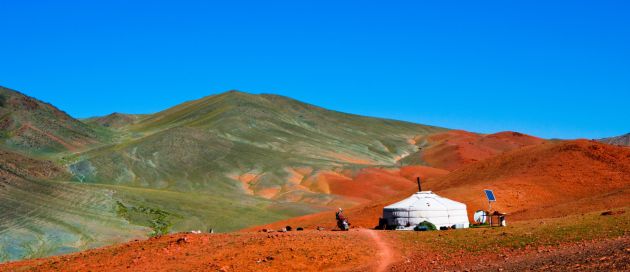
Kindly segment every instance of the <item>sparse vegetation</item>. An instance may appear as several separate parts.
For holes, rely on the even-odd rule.
[[[320,211],[320,205],[335,205],[341,201],[320,188],[313,189],[312,173],[331,169],[348,176],[367,167],[393,168],[400,164],[425,164],[422,149],[429,143],[422,137],[444,129],[388,120],[370,118],[330,111],[279,96],[246,94],[236,92],[203,98],[149,116],[114,116],[87,124],[75,120],[50,105],[1,88],[1,94],[23,99],[12,112],[0,106],[0,116],[11,118],[11,125],[24,129],[3,131],[2,149],[16,149],[27,154],[29,159],[0,163],[2,182],[0,189],[0,241],[11,241],[0,245],[0,261],[65,253],[141,237],[165,235],[170,232],[213,228],[221,232],[230,231]],[[604,217],[590,214],[581,217],[520,222],[505,228],[472,228],[468,230],[439,231],[427,233],[397,232],[389,234],[408,243],[420,243],[435,250],[481,252],[499,248],[520,248],[626,235],[630,222],[627,214]],[[482,168],[466,176],[487,174]],[[52,181],[73,179],[85,183]],[[488,180],[484,175],[475,180]],[[545,156],[536,156],[532,163]],[[513,166],[520,172],[522,165]]]
[[[120,217],[127,218],[129,217],[129,210],[124,204],[119,201],[116,201],[116,205],[115,210],[116,212]]]
[[[415,227],[414,226],[414,231],[418,231],[423,230],[432,231],[437,230],[436,226],[432,223],[427,221],[424,221],[420,223]]]
[[[553,245],[563,243],[617,237],[630,234],[630,214],[626,213],[613,216],[601,216],[599,212],[582,215],[578,215],[559,218],[531,220],[517,222],[507,227],[481,228],[474,228],[459,230],[428,232],[394,232],[390,234],[407,244],[416,246],[420,244],[434,251],[447,253],[452,252],[457,252],[462,249],[471,252],[484,252],[501,248],[522,249],[520,248]]]
[[[159,236],[168,234],[173,225],[173,220],[181,217],[181,216],[156,208],[143,206],[133,207],[135,206],[128,207],[121,202],[117,200],[115,210],[118,215],[128,220],[136,222],[142,225],[145,225],[152,230],[149,236]]]
[[[177,106],[162,112],[144,117],[137,122],[119,128],[119,133],[126,135],[119,143],[81,153],[81,161],[74,161],[73,165],[89,163],[95,167],[94,176],[86,176],[81,172],[76,172],[78,176],[85,177],[85,181],[181,191],[216,191],[236,193],[243,193],[243,188],[237,185],[237,176],[251,172],[261,172],[259,181],[251,185],[254,192],[285,185],[286,176],[290,174],[286,168],[307,166],[317,170],[327,170],[338,167],[392,166],[398,157],[418,149],[407,140],[413,137],[443,130],[439,128],[389,120],[370,118],[330,111],[283,97],[271,95],[254,95],[237,92],[232,92],[204,98]]]

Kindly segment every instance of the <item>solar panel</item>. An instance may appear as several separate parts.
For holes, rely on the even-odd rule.
[[[496,202],[496,199],[494,194],[492,190],[484,189],[484,191],[488,200],[488,201],[495,202]]]

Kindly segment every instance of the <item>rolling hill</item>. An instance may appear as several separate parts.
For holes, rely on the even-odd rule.
[[[363,176],[363,167],[390,167],[419,148],[414,138],[446,129],[334,112],[279,96],[229,92],[192,101],[152,115],[132,115],[116,114],[79,121],[52,106],[9,89],[2,89],[3,132],[3,159],[0,163],[3,176],[0,235],[4,248],[3,260],[37,257],[80,250],[148,235],[162,227],[171,231],[207,230],[230,231],[321,211],[332,205],[352,206],[373,199],[374,195],[362,196],[345,191],[343,185],[350,177]],[[377,181],[368,191],[383,187],[395,191],[408,185],[406,179],[400,179],[397,186]]]
[[[489,159],[472,164],[443,178],[435,186],[436,191],[467,203],[470,210],[484,209],[488,204],[481,195],[483,188],[492,188],[500,199],[492,206],[498,209],[510,213],[512,219],[528,219],[560,216],[626,206],[630,206],[630,149],[604,144],[594,141],[575,140],[571,141],[559,141],[526,147],[505,153]]]
[[[147,230],[143,227],[132,225],[117,215],[114,209],[116,203],[111,190],[83,186],[79,184],[56,181],[69,178],[69,174],[50,161],[34,159],[15,152],[0,150],[0,261],[4,261],[29,257],[42,257],[54,254],[67,253],[145,236]]]
[[[421,156],[416,157],[432,166],[452,171],[465,165],[493,157],[504,152],[514,150],[526,146],[535,145],[545,142],[545,140],[528,135],[516,132],[508,131],[491,134],[486,135],[457,130],[452,130],[446,132],[430,135],[424,139],[428,144],[426,148],[421,152]]]
[[[513,219],[539,218],[627,205],[629,149],[588,141],[549,141],[515,132],[503,132],[486,135],[390,120],[366,117],[332,111],[277,95],[256,95],[232,91],[191,101],[154,114],[142,115],[119,114],[76,120],[52,106],[9,89],[1,89],[0,104],[2,139],[0,146],[0,238],[2,249],[1,261],[61,254],[163,233],[196,230],[226,232],[272,223],[273,228],[288,224],[313,227],[332,224],[330,209],[345,207],[355,226],[372,227],[384,206],[405,197],[416,190],[415,177],[422,177],[425,188],[469,204],[469,211],[484,207],[481,189],[493,187],[501,199],[497,207],[511,213]]]
[[[75,119],[51,105],[13,90],[0,86],[0,145],[9,149],[36,155],[44,155],[67,151],[76,151],[93,146],[107,140],[111,135],[109,131],[96,126],[90,126]]]
[[[329,189],[317,182],[317,176],[321,173],[337,170],[381,166],[393,166],[402,158],[416,151],[418,147],[413,138],[445,130],[440,128],[418,125],[404,122],[371,118],[330,111],[284,97],[272,95],[254,95],[233,91],[189,102],[146,117],[121,129],[129,135],[127,139],[111,146],[91,150],[77,155],[71,160],[70,169],[77,179],[84,182],[110,184],[184,192],[196,191],[207,192],[229,192],[281,201],[304,202],[326,205],[339,200],[336,196],[330,194]]]
[[[130,125],[135,123],[148,115],[141,114],[131,114],[117,113],[113,113],[106,116],[98,117],[87,118],[80,121],[88,124],[92,124],[110,128],[116,129]]]
[[[433,191],[438,194],[467,204],[469,216],[476,210],[489,208],[482,189],[493,189],[498,198],[492,208],[509,213],[508,220],[524,220],[577,215],[600,210],[630,207],[630,149],[604,144],[595,141],[575,140],[546,142],[508,151],[487,159],[469,164],[449,173],[442,173],[425,178],[423,189]],[[346,214],[355,225],[363,227],[372,227],[376,225],[384,207],[407,197],[418,190],[410,185],[406,190],[400,190],[398,194],[391,194],[384,198],[347,209]],[[247,230],[258,230],[264,227],[274,229],[288,225],[312,228],[317,226],[334,227],[334,212],[330,211],[289,219],[264,226],[254,227]],[[391,172],[389,179],[394,179],[402,174]]]

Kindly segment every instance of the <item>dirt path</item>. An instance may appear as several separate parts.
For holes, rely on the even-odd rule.
[[[373,240],[376,245],[378,251],[377,254],[378,257],[376,269],[375,271],[380,272],[386,271],[390,264],[394,263],[394,251],[387,242],[383,240],[381,236],[378,232],[374,230],[362,229],[361,231],[373,239]]]

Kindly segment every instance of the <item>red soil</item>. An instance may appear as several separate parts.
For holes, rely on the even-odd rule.
[[[531,238],[532,246],[516,248],[496,243],[497,248],[488,248],[473,252],[462,249],[441,250],[432,243],[469,243],[468,236],[461,236],[462,231],[450,231],[430,233],[416,233],[359,229],[346,232],[338,231],[296,231],[284,233],[275,232],[271,233],[258,232],[222,234],[178,234],[118,245],[62,256],[0,264],[0,271],[452,271],[522,271],[526,270],[545,271],[627,271],[630,266],[629,236],[621,234],[613,235],[602,234],[598,239],[548,243]],[[465,233],[478,237],[488,232],[508,236],[529,235],[526,231],[537,225],[529,222],[515,228],[487,229],[468,229]],[[463,239],[455,240],[447,238],[458,234]]]
[[[626,206],[630,205],[630,150],[593,141],[577,140],[578,141],[553,142],[531,146],[505,153],[496,157],[472,164],[448,175],[435,184],[434,190],[447,197],[466,203],[470,214],[478,209],[484,209],[489,206],[482,193],[482,189],[493,189],[498,199],[493,208],[510,213],[512,219],[544,218]]]
[[[22,178],[51,179],[58,178],[67,176],[64,170],[51,161],[34,159],[18,153],[0,149],[0,185],[8,180],[15,178],[24,179]]]
[[[64,256],[24,261],[0,265],[0,271],[117,271],[122,270],[145,271],[157,270],[182,271],[315,271],[330,270],[353,271],[405,271],[422,269],[434,270],[503,268],[516,271],[527,269],[541,270],[596,269],[604,270],[629,268],[627,236],[596,241],[563,244],[534,249],[529,248],[482,255],[467,253],[458,255],[426,252],[422,250],[427,244],[412,247],[414,253],[403,258],[404,250],[395,246],[401,244],[393,233],[354,229],[348,232],[334,231],[314,231],[315,227],[322,226],[329,230],[334,228],[334,211],[330,211],[269,224],[266,228],[279,229],[284,226],[305,227],[310,230],[300,232],[278,233],[250,232],[264,227],[251,228],[248,232],[209,235],[178,234],[145,241],[138,241]],[[510,213],[509,221],[525,230],[536,226],[522,219],[555,217],[598,210],[630,206],[630,149],[582,140],[536,144],[505,152],[483,161],[470,163],[451,173],[435,168],[416,166],[396,170],[378,169],[365,169],[354,175],[345,172],[338,175],[325,176],[322,180],[332,192],[363,201],[361,205],[347,208],[345,213],[354,227],[373,227],[381,215],[383,206],[396,202],[416,191],[414,178],[419,175],[423,178],[423,188],[467,204],[469,213],[487,206],[482,189],[493,189],[499,198],[494,208]],[[381,186],[388,192],[381,195],[376,194]],[[448,235],[459,234],[455,231],[444,233]]]
[[[463,131],[454,130],[446,132],[432,135],[427,138],[429,146],[424,149],[422,153],[422,159],[430,165],[434,167],[450,170],[454,170],[464,165],[486,159],[497,155],[506,151],[514,150],[525,146],[539,144],[545,142],[545,140],[516,132],[502,132],[488,135],[484,135]]]
[[[510,214],[509,220],[517,220],[535,218],[543,218],[582,213],[590,211],[630,206],[630,149],[588,141],[551,142],[530,146],[507,152],[481,162],[473,163],[449,174],[440,177],[426,178],[423,182],[423,189],[433,191],[440,195],[467,204],[470,217],[475,210],[488,208],[488,204],[483,193],[483,189],[493,189],[498,199],[493,208]],[[379,199],[368,203],[345,209],[345,213],[355,227],[372,227],[376,225],[384,207],[407,197],[416,191],[415,183],[411,182],[408,187],[397,192],[385,194]],[[270,228],[280,228],[287,225],[309,227],[322,226],[328,228],[335,228],[334,211],[329,211],[316,214],[293,218],[264,226]],[[411,168],[403,168],[398,174],[412,177],[416,174],[408,174]]]
[[[348,232],[310,231],[279,233],[243,233],[221,234],[181,234],[171,235],[145,241],[137,241],[63,256],[17,262],[0,265],[1,271],[171,271],[320,271],[324,270],[349,271],[383,271],[378,269],[385,267],[392,261],[387,254],[374,258],[382,249],[371,232],[367,230],[358,231],[353,230]]]
[[[374,230],[367,230],[363,229],[360,231],[363,231],[369,235],[373,240],[377,248],[377,258],[376,267],[375,271],[381,272],[382,271],[386,271],[391,264],[395,261],[394,250],[391,245],[382,238],[381,235]]]
[[[382,199],[387,196],[394,195],[400,192],[404,192],[417,187],[415,180],[416,176],[425,179],[446,175],[449,171],[423,166],[408,166],[401,169],[386,169],[368,168],[360,170],[358,174],[352,178],[348,176],[327,174],[323,174],[324,178],[327,183],[329,189],[329,193],[359,199],[364,203],[371,202]]]
[[[440,176],[447,174],[448,170],[424,166],[408,166],[401,169],[366,168],[359,170],[342,170],[301,173],[289,169],[290,176],[288,186],[253,190],[249,185],[256,176],[248,174],[233,177],[241,181],[248,192],[260,196],[285,201],[302,202],[325,206],[341,206],[345,208],[369,203],[397,195],[401,192],[406,193],[416,187],[415,178],[420,177],[424,180],[428,178]],[[473,162],[495,156],[504,152],[525,146],[541,143],[545,140],[514,132],[504,132],[488,135],[483,135],[460,131],[450,131],[443,133],[435,134],[428,137],[429,146],[422,153],[425,161],[432,165],[449,169],[454,169]],[[299,191],[309,191],[340,196],[332,200],[328,199],[310,198],[310,194],[300,194]],[[423,139],[419,138],[413,141],[414,143]]]
[[[387,269],[394,272],[403,271],[562,271],[628,271],[630,267],[630,248],[628,248],[630,237],[622,235],[622,237],[567,243],[557,245],[515,250],[504,248],[492,253],[474,254],[458,252],[448,255],[425,250],[420,247],[413,248],[414,252],[409,256],[403,257],[404,260],[393,264]]]
[[[416,177],[421,177],[423,185],[430,186],[440,177],[447,175],[449,171],[423,166],[407,166],[400,169],[363,169],[354,179],[336,178],[327,180],[333,193],[354,198],[353,199],[361,201],[362,204],[350,207],[343,206],[345,215],[349,217],[351,224],[355,227],[373,227],[378,223],[378,219],[381,215],[383,207],[408,196],[417,190]],[[244,231],[256,231],[262,228],[279,229],[288,225],[295,227],[300,226],[310,228],[320,226],[330,229],[335,228],[334,216],[337,206],[329,211],[289,219],[262,226],[245,229]],[[359,195],[355,192],[359,192],[365,196]]]
[[[76,151],[77,146],[67,142],[49,132],[40,129],[36,127],[29,123],[27,123],[18,129],[18,134],[25,135],[33,134],[35,137],[39,137],[46,138],[50,140],[55,143],[59,144],[69,151]]]
[[[353,228],[372,228],[376,226],[378,222],[378,218],[381,217],[383,207],[395,202],[410,195],[417,190],[415,187],[404,192],[398,193],[392,196],[387,196],[383,199],[366,204],[356,206],[344,209],[344,213],[348,218]],[[267,225],[254,227],[242,230],[247,232],[260,230],[264,228],[277,230],[286,226],[301,227],[312,229],[322,227],[328,230],[336,229],[335,214],[336,210],[329,211],[303,216],[293,218],[272,223]]]

